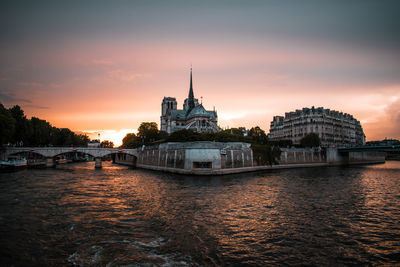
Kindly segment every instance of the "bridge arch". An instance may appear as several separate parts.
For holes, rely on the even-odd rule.
[[[26,158],[32,158],[32,157],[29,156],[35,155],[37,156],[33,158],[44,158],[46,158],[46,156],[40,153],[33,151],[18,151],[13,153],[9,153],[8,152],[7,157],[18,156],[16,155],[22,156]]]
[[[125,154],[130,155],[135,162],[138,156],[138,149],[128,149],[106,148],[99,148],[77,147],[7,147],[3,153],[3,158],[6,159],[10,156],[15,154],[26,153],[34,153],[39,155],[43,157],[49,161],[49,162],[59,155],[70,153],[76,153],[74,152],[90,155],[96,159],[97,166],[101,166],[101,158],[108,155]]]

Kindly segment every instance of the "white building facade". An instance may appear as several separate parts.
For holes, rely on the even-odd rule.
[[[349,114],[328,109],[321,107],[316,108],[312,107],[285,113],[285,116],[274,116],[270,124],[270,131],[268,136],[270,140],[274,141],[283,140],[291,140],[295,144],[299,144],[301,139],[309,133],[314,133],[318,135],[321,141],[321,146],[353,146],[365,144],[365,136],[361,125],[359,121]]]

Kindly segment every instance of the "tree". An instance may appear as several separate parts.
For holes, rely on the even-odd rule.
[[[231,129],[227,129],[222,132],[226,132],[232,135],[237,136],[243,137],[244,136],[243,131],[237,128],[229,128]]]
[[[169,134],[165,131],[160,131],[159,134],[159,140],[168,138]]]
[[[31,133],[29,137],[29,145],[34,146],[41,146],[51,144],[52,139],[52,135],[54,131],[53,127],[46,121],[35,117],[32,117],[30,121]]]
[[[253,152],[253,157],[259,166],[265,165],[269,164],[267,165],[279,164],[280,157],[281,155],[281,151],[279,147],[277,146],[272,146],[269,144],[260,144],[254,143],[250,145]]]
[[[194,132],[190,130],[186,129],[182,129],[174,132],[165,140],[168,142],[180,142],[195,141],[199,141],[203,140],[203,139],[200,133]]]
[[[279,164],[279,162],[281,155],[281,149],[277,146],[273,146],[272,149],[272,163],[275,164]]]
[[[157,140],[159,140],[159,132],[157,123],[153,122],[142,122],[138,129],[138,132],[137,137],[141,140],[142,144],[144,144],[146,145],[153,142]]]
[[[248,136],[252,137],[253,140],[257,143],[262,144],[266,144],[268,141],[267,135],[266,135],[265,131],[264,131],[258,126],[254,127],[249,130]]]
[[[17,105],[16,105],[9,109],[9,110],[16,122],[15,126],[15,130],[13,135],[11,139],[11,142],[15,144],[26,145],[28,145],[30,135],[32,134],[30,125],[29,121],[26,117],[23,110]]]
[[[129,133],[123,138],[121,147],[124,148],[135,148],[141,146],[139,138],[133,133]]]
[[[111,141],[105,140],[101,142],[100,147],[108,148],[112,148],[114,147],[114,143]]]
[[[318,135],[314,133],[310,133],[304,137],[300,140],[300,143],[302,147],[316,147],[320,146],[320,139]]]
[[[23,111],[20,106],[16,105],[9,109],[6,109],[0,102],[0,144],[11,142],[18,145],[20,144],[26,146],[45,146],[49,145],[58,146],[69,146],[73,145],[78,146],[87,146],[89,139],[87,135],[81,134],[77,134],[67,128],[57,128],[52,126],[49,122],[40,119],[36,117],[32,117],[31,119],[27,119]]]
[[[74,137],[74,145],[79,146],[87,146],[90,139],[89,138],[86,134],[75,134]]]
[[[9,110],[7,110],[0,102],[0,146],[7,143],[11,141],[13,135],[15,130],[15,126],[16,122]]]

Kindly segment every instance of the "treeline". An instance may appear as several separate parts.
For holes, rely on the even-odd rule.
[[[258,126],[251,128],[248,132],[246,137],[243,131],[237,128],[233,128],[214,133],[200,133],[185,129],[174,132],[169,135],[165,132],[159,130],[156,122],[143,122],[138,129],[138,134],[128,133],[124,138],[121,147],[124,148],[136,148],[145,145],[152,145],[165,142],[178,142],[201,141],[230,142],[244,142],[254,144],[258,144],[282,147],[292,146],[291,140],[272,141],[268,140],[266,133]]]
[[[77,134],[66,128],[60,128],[54,127],[48,122],[35,117],[27,119],[23,111],[17,104],[11,108],[7,109],[0,102],[0,145],[33,146],[87,146],[89,139],[88,135],[81,134]]]

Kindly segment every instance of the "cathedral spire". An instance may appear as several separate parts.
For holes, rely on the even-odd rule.
[[[190,70],[190,88],[189,92],[188,101],[189,110],[193,109],[195,107],[194,96],[193,90],[192,77],[192,67]]]

